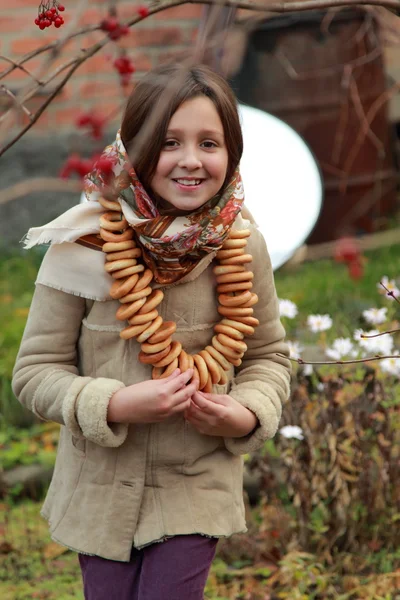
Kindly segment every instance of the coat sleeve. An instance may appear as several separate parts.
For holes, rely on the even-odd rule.
[[[109,401],[114,393],[125,385],[121,381],[105,378],[96,378],[79,376],[77,343],[79,338],[81,324],[85,309],[85,299],[41,284],[37,284],[31,305],[26,326],[13,373],[12,389],[19,401],[41,419],[55,421],[68,428],[74,437],[86,439],[102,446],[117,447],[123,443],[127,435],[128,424],[110,424],[106,421]]]
[[[263,236],[257,229],[252,227],[252,234],[249,239],[248,250],[253,256],[253,260],[249,267],[254,272],[253,291],[258,294],[259,301],[254,307],[254,315],[260,322],[253,335],[245,339],[248,348],[242,359],[242,364],[235,371],[235,376],[229,395],[253,412],[259,421],[256,427],[248,436],[240,438],[225,438],[225,446],[235,455],[245,454],[257,450],[266,440],[275,436],[281,416],[282,404],[289,398],[291,366],[288,347],[284,340],[285,332],[279,316],[279,310],[271,262]]]

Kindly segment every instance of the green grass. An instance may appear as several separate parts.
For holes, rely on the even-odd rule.
[[[390,306],[390,302],[383,296],[379,294],[377,285],[383,276],[387,275],[390,279],[396,279],[400,286],[400,245],[372,251],[366,254],[366,260],[364,277],[356,282],[349,277],[347,267],[332,260],[326,260],[304,263],[294,270],[282,268],[275,273],[275,279],[278,296],[292,301],[296,303],[302,316],[310,314],[329,314],[334,321],[333,328],[336,337],[349,335],[358,327],[365,327],[365,323],[361,318],[362,311],[371,307]],[[301,335],[301,331],[292,323],[285,319],[288,332]]]

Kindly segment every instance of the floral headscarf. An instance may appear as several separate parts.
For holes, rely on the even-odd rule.
[[[155,281],[164,284],[178,281],[193,269],[204,256],[219,249],[227,236],[234,221],[241,209],[244,199],[243,186],[238,168],[231,181],[221,194],[216,195],[202,206],[188,215],[180,216],[162,215],[152,199],[147,193],[137,176],[131,164],[118,131],[115,142],[105,148],[101,158],[111,160],[112,172],[105,174],[101,168],[95,167],[85,180],[85,192],[88,200],[97,200],[103,187],[107,185],[119,191],[117,200],[121,205],[121,211],[136,234],[137,241],[141,245],[145,262],[154,274]]]

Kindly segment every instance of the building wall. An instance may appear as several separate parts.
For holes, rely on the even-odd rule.
[[[96,108],[104,115],[115,114],[115,119],[119,120],[125,96],[130,88],[122,92],[119,83],[119,76],[112,64],[117,55],[117,44],[109,41],[97,54],[86,61],[72,76],[57,99],[53,102],[33,127],[35,134],[41,133],[70,131],[78,112]],[[148,18],[132,28],[128,36],[122,38],[116,43],[124,48],[137,69],[132,81],[154,66],[174,55],[190,48],[193,42],[202,10],[202,6],[188,4],[166,10]],[[34,23],[40,0],[0,0],[0,54],[16,61],[26,54],[38,49],[43,43],[48,43],[60,38],[77,12],[79,0],[62,0],[66,8],[64,13],[65,25],[58,30],[53,27],[41,31]],[[81,48],[86,48],[104,38],[105,33],[97,31],[77,37],[66,45],[61,55],[53,64],[50,72],[78,54]],[[80,18],[78,28],[99,23],[106,15],[110,0],[88,0],[86,9]],[[120,21],[124,22],[136,15],[136,7],[142,3],[138,0],[120,0],[117,5]],[[32,80],[23,71],[16,71],[1,81],[15,92]],[[35,74],[44,63],[42,56],[31,58],[24,66]],[[4,110],[8,100],[0,98],[0,112]],[[33,110],[38,104],[38,98],[28,104]],[[7,67],[5,61],[0,61],[0,69]]]

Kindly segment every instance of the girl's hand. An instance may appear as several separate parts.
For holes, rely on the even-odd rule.
[[[168,378],[141,382],[118,390],[110,399],[107,416],[108,422],[123,423],[153,423],[162,421],[177,413],[181,413],[189,408],[192,395],[196,392],[199,382],[195,379],[193,383],[186,385],[193,375],[193,368],[182,373],[177,368]]]
[[[258,421],[256,416],[248,409],[244,407],[237,401],[228,395],[211,394],[195,391],[192,397],[192,401],[189,407],[185,412],[185,418],[202,434],[207,435],[229,437],[242,437],[248,435],[256,426]]]

